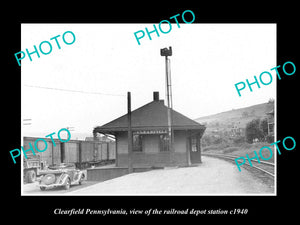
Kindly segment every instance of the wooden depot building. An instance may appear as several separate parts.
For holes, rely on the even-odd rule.
[[[131,112],[131,114],[133,141],[131,160],[133,168],[144,167],[156,167],[179,166],[188,166],[192,164],[196,164],[201,162],[201,139],[206,128],[205,126],[200,124],[173,110],[171,111],[172,118],[173,142],[173,148],[169,148],[168,133],[168,107],[164,105],[164,100],[159,100],[159,92],[153,92],[153,101]],[[116,167],[128,167],[128,127],[127,114],[126,114],[102,126],[95,127],[93,131],[94,134],[99,133],[106,135],[114,135],[116,140]]]

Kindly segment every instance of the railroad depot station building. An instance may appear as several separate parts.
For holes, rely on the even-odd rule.
[[[173,148],[169,149],[168,132],[168,107],[164,105],[164,100],[159,100],[159,92],[153,92],[153,101],[131,112],[131,124],[133,136],[131,160],[133,168],[150,167],[185,166],[193,164],[201,163],[201,139],[206,128],[205,126],[200,124],[173,110],[171,112],[173,136]],[[116,167],[128,167],[128,125],[127,114],[126,114],[102,126],[95,127],[93,131],[94,135],[98,133],[106,135],[111,135],[115,136],[116,142]]]

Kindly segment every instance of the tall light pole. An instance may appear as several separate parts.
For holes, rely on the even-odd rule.
[[[172,48],[170,45],[169,49],[165,48],[161,49],[160,52],[161,56],[165,56],[166,74],[166,92],[168,111],[167,110],[168,123],[168,127],[169,145],[169,149],[171,153],[173,150],[173,139],[172,120],[172,109],[173,105],[172,100],[172,95],[171,76],[170,61],[168,58],[168,56],[172,56]]]
[[[131,109],[131,92],[127,92],[127,106],[128,114],[127,112],[128,129],[128,172],[131,173],[133,172],[132,157],[132,152],[133,144],[132,137],[133,139],[132,130],[132,126]]]

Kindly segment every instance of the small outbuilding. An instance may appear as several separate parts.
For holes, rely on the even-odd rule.
[[[164,105],[164,100],[159,100],[159,92],[153,92],[153,101],[131,112],[131,116],[133,137],[133,145],[131,157],[133,168],[148,167],[188,166],[192,164],[196,164],[201,162],[201,139],[206,128],[206,127],[172,109],[171,110],[173,137],[173,148],[169,148],[168,121],[168,107]],[[127,114],[126,114],[108,123],[101,126],[95,127],[93,131],[94,135],[98,133],[115,136],[116,142],[116,167],[128,167],[128,127]]]

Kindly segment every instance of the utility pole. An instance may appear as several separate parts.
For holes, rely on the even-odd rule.
[[[160,51],[161,56],[165,56],[166,74],[166,92],[168,111],[167,110],[168,124],[168,128],[169,144],[169,148],[170,152],[173,152],[173,142],[174,136],[172,126],[172,109],[173,105],[172,100],[172,91],[171,78],[170,61],[168,58],[168,56],[172,56],[172,48],[170,45],[169,49],[165,48],[161,49],[161,53]]]
[[[132,148],[133,144],[132,137],[132,132],[131,109],[131,93],[129,92],[127,92],[127,104],[128,112],[127,116],[128,124],[128,172],[131,173],[133,172],[132,159]]]

